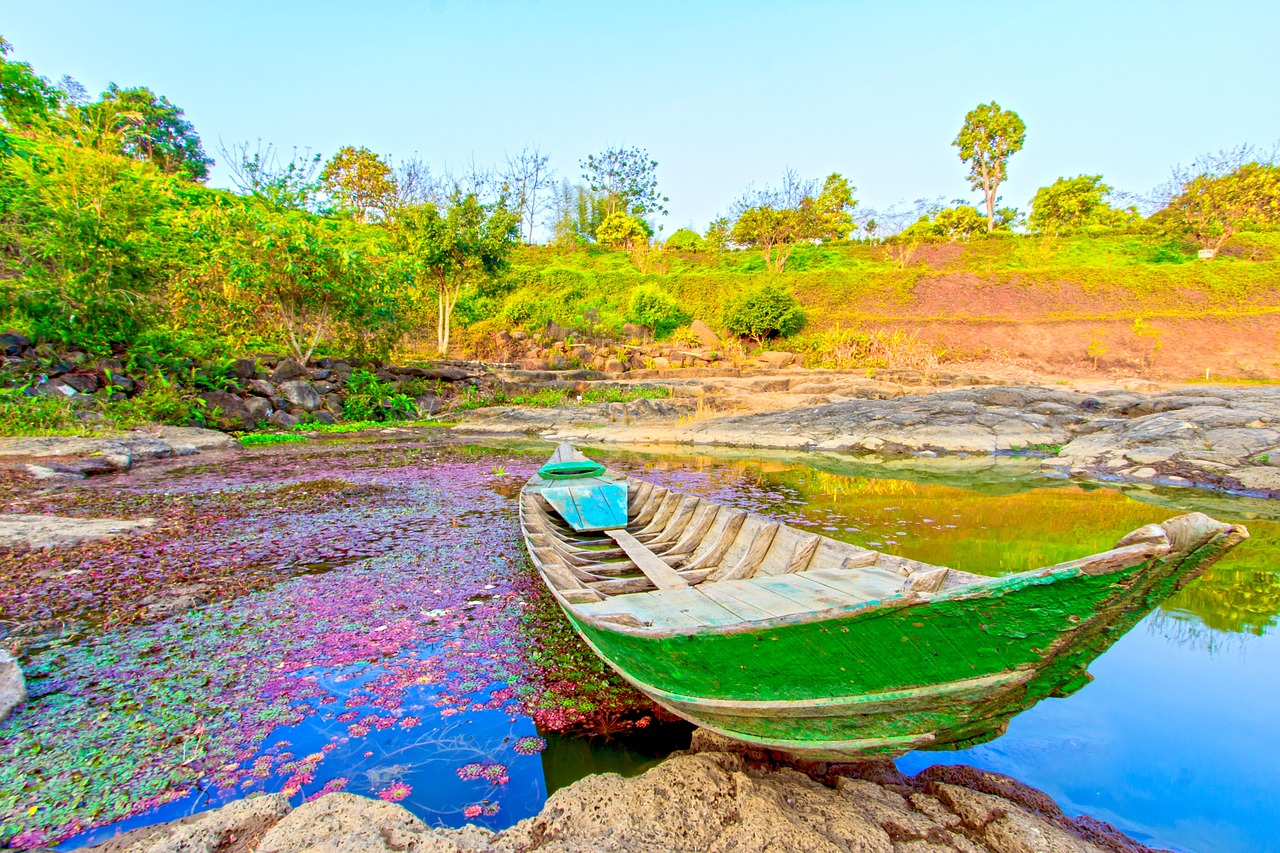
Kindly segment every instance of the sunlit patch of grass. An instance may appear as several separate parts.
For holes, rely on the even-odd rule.
[[[310,441],[310,436],[296,433],[250,433],[242,436],[238,439],[241,445],[246,447],[305,442]]]

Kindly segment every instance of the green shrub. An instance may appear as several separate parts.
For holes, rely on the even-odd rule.
[[[675,232],[665,241],[664,248],[668,251],[687,253],[695,253],[707,251],[707,243],[700,235],[689,229],[680,229]]]
[[[655,335],[659,337],[666,335],[679,326],[688,323],[690,319],[689,315],[671,295],[655,285],[640,285],[632,294],[629,304],[626,319],[630,322],[645,326],[653,330]]]
[[[793,334],[804,326],[806,319],[798,301],[785,286],[771,282],[765,282],[730,300],[724,309],[723,324],[727,330],[736,335],[752,338],[759,346],[769,337]]]
[[[365,370],[354,370],[348,379],[343,400],[343,416],[345,420],[358,421],[384,421],[416,418],[418,413],[414,400],[404,393],[397,391],[393,385],[379,380],[376,375]]]

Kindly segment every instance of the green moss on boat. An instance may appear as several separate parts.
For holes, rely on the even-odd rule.
[[[521,521],[530,556],[575,628],[597,654],[655,702],[698,725],[740,740],[816,758],[841,759],[933,748],[956,748],[991,739],[1004,731],[1011,717],[1046,697],[1067,695],[1088,682],[1087,665],[1165,599],[1248,536],[1247,530],[1195,512],[1135,531],[1106,553],[997,579],[953,570],[853,546],[694,497],[598,470],[581,488],[627,488],[627,526],[615,529],[575,529],[541,493],[566,484],[535,475],[521,495]],[[581,461],[582,455],[563,444],[551,462]]]

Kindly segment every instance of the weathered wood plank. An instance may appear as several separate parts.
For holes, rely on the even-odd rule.
[[[709,579],[712,582],[743,579],[751,576],[759,566],[765,555],[768,551],[781,525],[772,522],[763,525],[757,529],[744,555],[734,566],[713,572]]]
[[[732,580],[715,583],[708,583],[701,586],[701,591],[718,601],[727,596],[757,608],[772,617],[786,616],[811,610],[786,597],[760,587],[752,581]]]
[[[801,576],[849,596],[856,601],[878,600],[898,592],[902,585],[903,579],[890,572],[882,574],[870,574],[865,571],[849,571],[837,569],[824,569],[807,571]]]
[[[710,549],[705,552],[700,556],[696,556],[687,564],[686,569],[714,568],[719,564],[739,534],[748,516],[747,511],[739,511],[729,518],[724,529]]]
[[[814,534],[808,538],[801,541],[796,546],[785,569],[783,574],[791,574],[805,571],[812,561],[822,540],[821,536]]]
[[[762,588],[790,599],[810,610],[819,610],[851,604],[850,597],[846,594],[840,593],[824,585],[808,580],[802,575],[778,575],[752,578],[751,582]]]
[[[697,589],[665,590],[649,594],[651,600],[676,609],[693,619],[708,627],[735,625],[742,621],[738,616]]]
[[[625,529],[605,530],[606,535],[614,539],[622,549],[643,573],[660,589],[688,588],[688,582]]]

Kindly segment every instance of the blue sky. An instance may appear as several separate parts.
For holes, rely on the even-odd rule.
[[[545,0],[430,0],[426,2],[69,2],[7,3],[0,24],[16,55],[53,79],[69,73],[95,94],[109,83],[149,86],[184,108],[214,157],[219,144],[258,139],[328,154],[348,143],[396,157],[419,155],[437,168],[493,163],[527,144],[539,143],[561,173],[577,179],[579,159],[610,144],[641,145],[659,162],[659,186],[671,198],[665,232],[690,224],[700,229],[750,182],[769,183],[788,165],[809,178],[839,171],[858,187],[857,198],[874,207],[924,196],[969,197],[962,166],[951,144],[967,110],[992,98],[1021,115],[1028,127],[1026,148],[1012,160],[1004,202],[1025,208],[1036,188],[1062,175],[1098,173],[1122,191],[1145,192],[1166,179],[1171,166],[1205,152],[1246,142],[1269,145],[1280,138],[1279,3],[1273,2],[925,2],[549,2]],[[211,182],[227,185],[227,173],[220,164]]]

